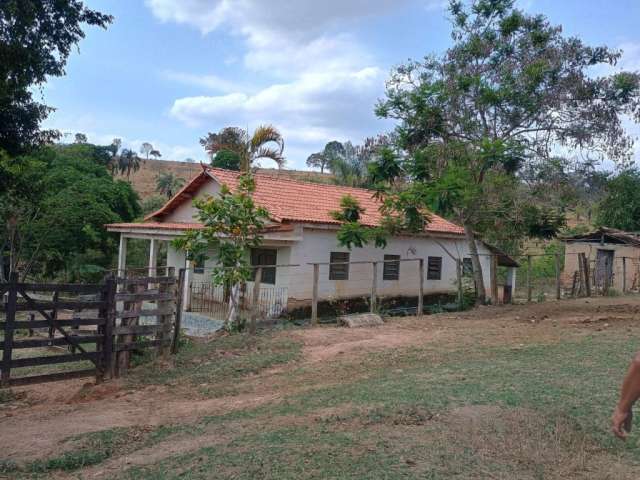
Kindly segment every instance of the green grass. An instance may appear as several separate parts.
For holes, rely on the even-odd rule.
[[[222,337],[210,343],[187,343],[169,369],[156,364],[136,368],[128,380],[136,385],[158,383],[190,389],[201,395],[221,395],[241,389],[246,377],[276,366],[290,364],[280,377],[273,377],[282,398],[255,408],[237,409],[225,414],[207,416],[192,424],[188,423],[144,429],[113,429],[70,438],[73,447],[59,457],[46,459],[22,467],[17,472],[28,478],[42,478],[60,471],[75,471],[142,448],[205,437],[206,441],[147,466],[134,466],[117,474],[117,479],[205,479],[218,478],[253,479],[496,479],[640,479],[640,436],[636,431],[626,444],[614,439],[609,432],[609,419],[618,391],[620,379],[633,352],[638,349],[640,329],[621,326],[600,331],[568,326],[557,328],[552,335],[526,343],[505,339],[483,344],[482,335],[491,340],[500,335],[499,327],[489,332],[478,331],[469,323],[471,341],[428,342],[418,347],[390,349],[360,357],[297,365],[302,345],[288,336],[266,331],[254,337],[240,334]],[[0,473],[14,467],[0,463]],[[548,323],[534,328],[554,328]]]
[[[319,478],[598,478],[599,466],[618,461],[633,469],[640,461],[640,449],[636,436],[625,444],[613,439],[608,430],[608,420],[616,395],[621,373],[638,344],[637,339],[622,335],[599,335],[556,344],[534,344],[521,347],[483,347],[449,351],[427,348],[373,355],[370,359],[372,374],[366,378],[315,389],[288,397],[285,401],[251,410],[203,419],[202,424],[217,425],[233,437],[232,441],[169,458],[157,465],[132,468],[120,477],[128,479],[272,478],[276,479]],[[465,428],[455,431],[455,410],[464,406],[494,406],[500,413],[481,427],[476,437],[469,439]],[[536,443],[517,455],[504,455],[515,439],[521,444],[535,438]],[[278,426],[266,419],[288,418],[292,416],[309,420],[301,424]],[[584,454],[586,460],[567,474],[563,469],[574,455]],[[343,413],[325,415],[319,412],[346,407]],[[487,455],[478,454],[485,444],[494,445]],[[533,456],[536,445],[542,450]]]
[[[127,380],[134,384],[172,384],[178,382],[196,387],[199,393],[209,396],[227,395],[234,392],[236,380],[251,374],[257,374],[263,370],[296,360],[300,354],[300,343],[290,339],[278,336],[276,332],[263,331],[256,335],[238,334],[223,336],[209,342],[190,340],[184,342],[170,369],[157,363],[139,366]]]

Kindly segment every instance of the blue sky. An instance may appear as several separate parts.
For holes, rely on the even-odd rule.
[[[42,90],[45,102],[57,108],[45,124],[68,133],[85,132],[93,143],[108,143],[116,136],[126,145],[136,149],[147,140],[162,152],[164,159],[207,159],[197,140],[208,132],[227,126],[250,127],[272,122],[284,135],[288,168],[304,168],[306,157],[332,139],[355,142],[393,128],[391,123],[376,118],[373,111],[376,100],[383,96],[385,79],[394,65],[433,52],[441,52],[449,43],[449,29],[443,0],[88,0],[88,6],[113,15],[116,19],[107,31],[92,28],[69,61],[66,77],[52,79]],[[546,14],[553,23],[562,24],[566,33],[579,36],[590,43],[622,48],[625,52],[620,67],[640,71],[640,0],[521,0],[519,5],[529,12]],[[633,133],[640,132],[636,125],[630,125]]]

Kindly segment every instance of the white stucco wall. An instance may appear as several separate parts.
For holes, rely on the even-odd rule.
[[[433,239],[421,237],[397,237],[389,240],[386,249],[378,249],[372,246],[361,248],[353,248],[350,252],[350,261],[384,261],[384,255],[399,255],[402,259],[413,258],[424,258],[424,293],[454,292],[456,288],[456,263]],[[348,252],[349,250],[338,245],[335,231],[304,228],[304,240],[291,247],[290,262],[301,266],[289,269],[289,298],[299,300],[311,299],[312,293],[313,267],[307,263],[330,262],[330,252]],[[320,299],[347,297],[370,294],[372,282],[372,264],[367,264],[350,265],[349,280],[329,280],[329,265],[320,266],[318,291]],[[378,264],[377,287],[378,294],[383,296],[408,295],[417,295],[419,288],[418,271],[418,262],[400,262],[399,280],[383,280],[383,263]],[[466,241],[462,239],[440,239],[453,256],[469,257]],[[427,260],[429,256],[442,257],[442,271],[441,280],[427,280]],[[489,286],[489,277],[490,257],[481,257],[485,284]],[[483,245],[479,245],[479,253],[484,254],[490,253]]]
[[[198,212],[193,206],[191,201],[186,201],[180,205],[172,212],[163,218],[163,222],[192,222],[198,220],[193,216]],[[218,194],[220,190],[220,186],[216,181],[211,180],[202,185],[195,194],[193,198],[202,198],[206,196],[213,196]]]

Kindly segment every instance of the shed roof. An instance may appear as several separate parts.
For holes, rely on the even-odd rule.
[[[597,242],[616,243],[635,246],[640,246],[640,235],[636,233],[606,227],[602,227],[587,233],[561,237],[561,240],[574,243],[577,242],[582,242],[593,243]]]

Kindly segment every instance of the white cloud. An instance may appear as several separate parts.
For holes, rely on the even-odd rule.
[[[239,88],[245,89],[248,87],[243,87],[235,81],[230,81],[216,75],[211,74],[205,75],[201,75],[171,71],[165,71],[161,73],[163,77],[170,81],[193,86],[200,87],[224,93],[228,93],[239,90]]]
[[[283,131],[288,147],[286,153],[307,151],[307,155],[331,139],[359,141],[363,136],[381,131],[389,125],[376,119],[373,112],[375,102],[383,93],[386,74],[367,49],[351,34],[345,32],[349,26],[363,18],[398,8],[410,0],[327,0],[323,1],[251,0],[191,0],[180,2],[169,0],[147,0],[147,5],[159,20],[187,24],[199,29],[203,34],[222,29],[242,38],[245,45],[242,66],[258,88],[238,84],[215,75],[197,75],[175,72],[165,72],[165,77],[179,82],[202,87],[217,92],[175,99],[169,114],[189,126],[213,130],[232,125],[252,128],[261,123],[272,123]],[[293,166],[302,166],[303,158],[296,158]],[[430,0],[426,3],[438,3],[442,0]]]

